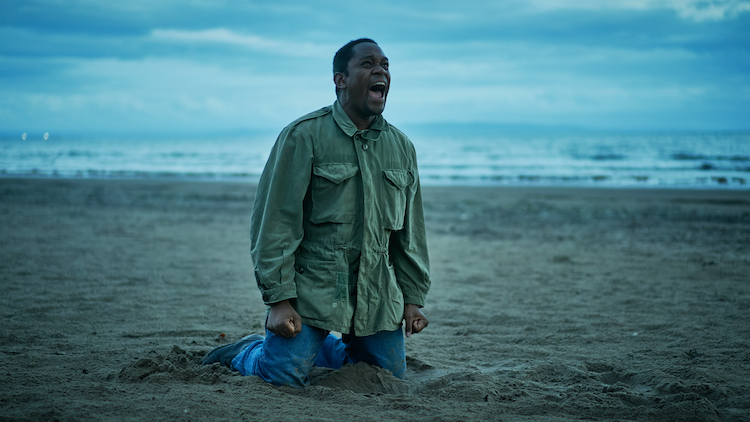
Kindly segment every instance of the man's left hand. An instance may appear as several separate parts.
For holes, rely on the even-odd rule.
[[[407,338],[414,334],[421,332],[430,323],[417,305],[411,304],[406,304],[404,307],[404,311],[403,318],[405,322],[405,334]]]

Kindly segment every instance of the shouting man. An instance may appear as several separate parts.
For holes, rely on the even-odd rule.
[[[253,209],[251,235],[255,277],[264,302],[269,307],[266,323],[266,336],[251,335],[233,344],[218,347],[204,357],[203,364],[219,362],[245,375],[255,375],[276,385],[303,386],[308,383],[308,374],[313,366],[338,368],[348,363],[364,362],[390,370],[396,377],[403,378],[406,370],[404,338],[423,330],[429,322],[421,310],[430,285],[429,268],[420,186],[414,147],[407,137],[382,117],[391,81],[388,58],[372,39],[357,39],[343,46],[334,56],[333,71],[337,102],[290,123],[279,135],[260,179]],[[342,332],[342,339],[332,335],[330,331]]]

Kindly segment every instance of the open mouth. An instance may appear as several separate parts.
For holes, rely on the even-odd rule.
[[[374,100],[383,100],[385,96],[386,88],[386,83],[382,81],[378,81],[373,84],[369,89],[370,97]]]

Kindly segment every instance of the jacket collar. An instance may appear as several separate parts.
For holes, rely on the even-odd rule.
[[[381,132],[388,129],[388,124],[382,116],[383,115],[378,115],[375,120],[369,128],[361,131],[356,127],[337,100],[334,103],[332,107],[332,112],[334,119],[339,127],[350,137],[353,137],[355,134],[360,133],[364,139],[376,141],[379,137]]]

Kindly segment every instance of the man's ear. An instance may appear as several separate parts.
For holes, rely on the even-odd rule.
[[[344,74],[340,72],[336,72],[335,74],[334,72],[333,80],[337,89],[344,89],[347,87],[346,83],[346,79]]]

